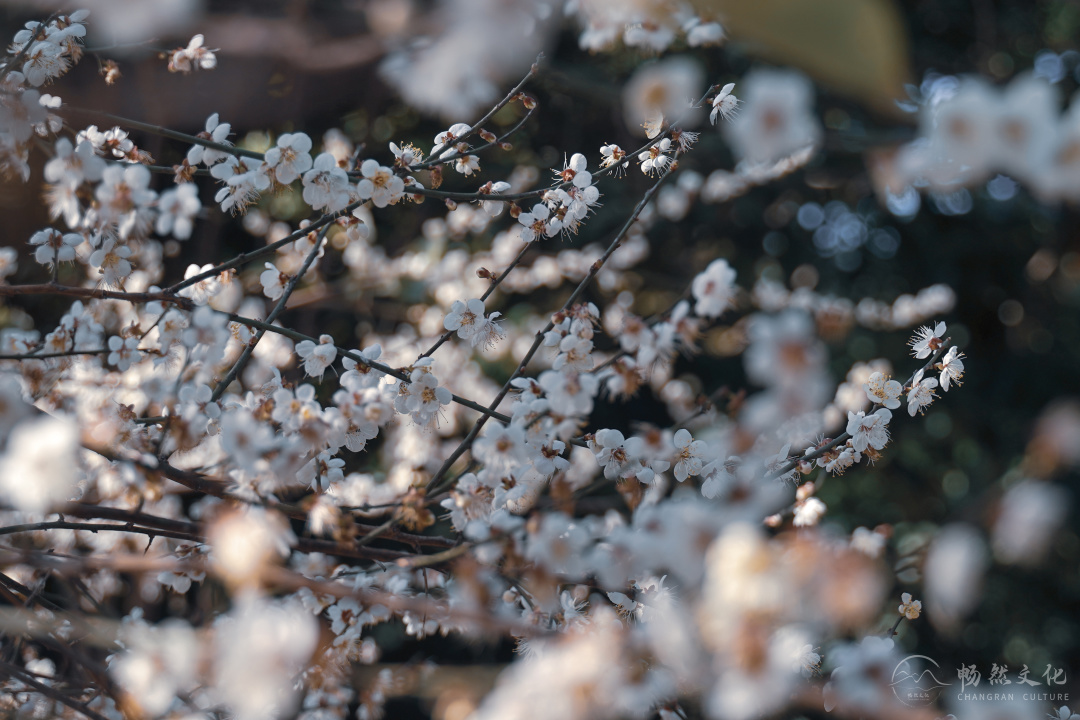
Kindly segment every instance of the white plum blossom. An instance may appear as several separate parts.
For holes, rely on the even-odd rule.
[[[27,82],[36,87],[46,83],[62,75],[69,68],[69,61],[60,46],[47,40],[43,40],[34,43],[30,48],[22,68],[22,72]]]
[[[625,124],[635,132],[640,134],[642,125],[646,125],[646,135],[652,138],[665,118],[675,122],[686,114],[691,103],[701,96],[705,78],[704,72],[699,62],[688,55],[677,55],[649,63],[641,63],[622,89],[622,104]],[[642,41],[648,33],[642,22],[635,22],[631,31]],[[649,23],[650,27],[665,33],[673,33],[675,28],[666,23]],[[685,127],[692,127],[699,118],[693,114],[681,119]],[[632,39],[628,44],[635,44]]]
[[[175,188],[166,191],[158,198],[158,214],[155,224],[155,232],[162,236],[172,235],[179,240],[189,239],[193,230],[195,217],[203,207],[198,196],[198,188],[192,183],[184,183]]]
[[[478,460],[485,465],[487,471],[500,476],[509,476],[514,474],[527,462],[529,457],[525,441],[525,432],[520,426],[514,425],[505,426],[496,424],[492,429],[478,438],[474,444],[474,451]]]
[[[289,276],[283,273],[272,263],[268,262],[264,264],[265,269],[260,275],[260,283],[263,288],[263,292],[265,296],[272,300],[277,300],[284,292],[285,287],[291,279]]]
[[[885,535],[879,532],[872,531],[865,527],[858,527],[852,533],[850,546],[854,549],[870,557],[876,558],[880,557],[885,548],[886,540]]]
[[[411,144],[407,144],[400,146],[391,141],[388,146],[395,158],[395,167],[399,167],[408,170],[415,164],[421,162],[423,158],[422,152],[417,148]]]
[[[114,335],[109,338],[108,343],[109,354],[107,360],[109,364],[114,365],[122,372],[127,371],[133,363],[140,359],[142,353],[138,350],[139,338],[134,336],[123,338]]]
[[[965,368],[962,359],[965,355],[957,349],[954,345],[942,359],[939,365],[940,371],[939,379],[940,387],[945,391],[949,390],[950,382],[958,386],[962,384],[960,381],[963,376]]]
[[[202,69],[206,70],[215,69],[217,62],[215,51],[204,47],[204,35],[196,34],[191,39],[186,47],[175,50],[171,53],[168,65],[169,72],[180,72],[186,74],[194,70]]]
[[[205,306],[216,295],[223,290],[222,274],[214,274],[190,285],[179,292],[180,296],[189,297],[196,306]],[[194,264],[190,264],[185,271],[184,279],[188,280],[214,269],[214,265],[208,264],[201,266]]]
[[[472,127],[465,123],[454,123],[448,130],[438,133],[434,139],[434,145],[430,154],[435,155],[441,152],[441,156],[445,156],[452,153],[452,149],[443,150],[445,145],[452,144],[466,135]]]
[[[601,164],[601,168],[605,168],[614,167],[613,173],[617,175],[621,174],[626,169],[629,164],[627,157],[627,153],[619,146],[615,144],[606,144],[600,147],[600,152],[603,157]]]
[[[706,22],[699,17],[695,16],[685,21],[682,26],[682,30],[686,33],[687,44],[691,47],[696,47],[722,44],[726,37],[726,33],[719,22]]]
[[[302,426],[306,419],[321,414],[321,408],[315,398],[316,391],[312,385],[306,383],[294,389],[280,388],[272,393],[273,405],[272,419],[290,431],[296,431]]]
[[[360,198],[365,200],[370,199],[375,206],[381,208],[398,202],[404,194],[404,181],[393,173],[392,169],[381,165],[376,160],[368,159],[363,162],[360,169],[363,177],[357,184],[357,188]]]
[[[917,330],[915,336],[908,342],[912,347],[912,353],[915,358],[920,359],[925,359],[941,348],[946,330],[946,324],[943,322],[938,322],[935,327],[923,326]]]
[[[596,455],[597,462],[603,468],[605,477],[609,479],[624,477],[633,472],[635,463],[641,456],[644,450],[644,443],[641,438],[635,436],[628,439],[619,431],[614,429],[604,429],[598,431],[590,445]]]
[[[444,328],[449,331],[456,332],[461,339],[469,341],[473,347],[480,346],[489,346],[502,335],[502,331],[495,321],[502,313],[494,312],[485,317],[485,308],[483,300],[475,298],[466,301],[455,301],[452,306],[444,321]]]
[[[862,411],[856,413],[848,411],[848,420],[846,431],[851,437],[851,446],[854,451],[860,453],[871,447],[877,450],[882,450],[889,441],[889,434],[887,426],[892,416],[891,410],[882,408],[868,416]]]
[[[298,471],[296,479],[318,492],[342,482],[344,478],[343,468],[345,464],[344,459],[333,457],[331,451],[323,451],[313,458]]]
[[[920,369],[912,379],[912,385],[907,395],[909,415],[913,417],[918,413],[924,412],[926,407],[930,405],[936,397],[934,389],[938,387],[938,380],[934,378],[923,378],[923,370]]]
[[[229,156],[211,168],[211,175],[224,183],[215,196],[215,201],[220,203],[223,212],[243,213],[247,207],[258,199],[260,193],[271,188],[271,178],[266,174],[264,166],[258,165],[251,159]]]
[[[275,146],[266,151],[264,158],[266,165],[272,169],[277,182],[287,185],[293,182],[312,167],[313,163],[310,153],[312,146],[311,138],[304,133],[287,133],[279,136]]]
[[[204,131],[199,133],[198,137],[222,145],[231,145],[227,138],[231,131],[231,125],[227,123],[220,123],[218,113],[213,113],[206,121]],[[203,162],[208,168],[230,156],[229,153],[199,145],[193,145],[189,150],[186,157],[188,163],[193,166]]]
[[[241,596],[228,615],[221,618],[215,627],[212,677],[219,695],[231,709],[236,720],[261,720],[283,716],[293,705],[293,689],[296,677],[309,661],[319,640],[319,624],[311,614],[298,603],[275,603],[258,595],[251,594]]]
[[[324,152],[315,158],[312,168],[302,175],[303,189],[303,200],[315,210],[325,209],[330,212],[336,212],[345,208],[350,202],[350,186],[347,174],[338,164],[337,160],[330,152]]]
[[[594,406],[594,400],[599,390],[600,380],[592,373],[585,374],[571,373],[548,370],[540,374],[538,382],[548,398],[552,411],[561,415],[583,417],[591,413]]]
[[[186,384],[178,391],[179,411],[180,415],[190,423],[202,419],[204,426],[221,417],[221,409],[219,403],[212,401],[213,392],[209,386],[205,384],[194,385]]]
[[[536,241],[543,237],[551,237],[559,233],[562,226],[560,221],[551,217],[551,212],[546,204],[539,203],[534,205],[531,211],[521,213],[518,217],[518,223],[523,226],[520,230],[520,237],[522,241],[528,243]]]
[[[754,69],[741,80],[742,93],[740,111],[722,128],[724,136],[737,157],[751,163],[769,163],[777,161],[809,146],[818,146],[823,136],[823,130],[813,108],[814,98],[814,85],[803,74],[790,70]]]
[[[694,278],[691,285],[691,290],[696,302],[693,310],[699,317],[714,318],[721,316],[732,304],[734,298],[736,273],[724,259],[718,259],[711,262],[704,271]]]
[[[162,714],[175,702],[177,693],[190,691],[197,684],[197,668],[199,656],[199,643],[195,632],[191,626],[181,620],[169,619],[155,626],[128,617],[121,625],[119,641],[124,650],[111,658],[109,670],[120,686],[136,700],[141,711],[153,717]]]
[[[18,265],[17,260],[18,254],[15,248],[5,247],[0,248],[0,285],[4,282],[8,276],[12,275],[17,271]]]
[[[95,192],[95,196],[99,203],[99,214],[102,222],[115,224],[118,238],[122,240],[137,236],[145,236],[152,226],[153,212],[152,206],[157,198],[157,193],[148,187],[151,177],[150,171],[144,165],[110,165],[103,171],[102,180]]]
[[[456,171],[464,175],[469,176],[476,172],[479,172],[480,167],[478,156],[469,154],[459,157],[454,161],[453,166]]]
[[[875,372],[870,375],[868,382],[862,386],[867,397],[872,403],[880,404],[889,409],[895,409],[900,407],[899,397],[904,387],[898,381],[892,380],[882,372]]]
[[[672,159],[667,153],[671,150],[671,142],[669,138],[665,137],[659,143],[655,144],[647,150],[639,153],[638,158],[641,170],[645,175],[650,176],[658,175],[668,167]]]
[[[575,187],[582,189],[592,186],[592,176],[587,170],[587,158],[580,153],[576,153],[564,164],[564,169],[560,172],[556,172],[556,176],[563,182],[571,183]]]
[[[33,234],[28,242],[36,247],[34,255],[36,261],[43,265],[50,266],[58,262],[68,262],[75,259],[75,248],[84,241],[83,236],[75,233],[63,234],[51,227],[37,232]]]
[[[794,512],[793,525],[796,527],[811,527],[818,524],[820,520],[824,515],[827,509],[826,504],[816,497],[810,497],[796,504]]]
[[[735,83],[728,83],[721,88],[720,92],[712,99],[712,109],[710,113],[710,120],[711,124],[715,125],[718,117],[730,121],[737,115],[739,100],[733,93]]]
[[[676,460],[673,471],[675,477],[678,482],[683,482],[689,477],[696,476],[701,473],[708,451],[708,445],[704,441],[694,440],[690,432],[685,429],[680,429],[675,434],[673,440],[676,451],[675,458]]]
[[[308,340],[300,341],[295,347],[295,351],[304,361],[304,370],[308,376],[321,378],[327,368],[332,365],[337,356],[337,349],[333,343],[333,338],[329,335],[320,335],[318,344]]]
[[[922,608],[922,601],[913,600],[911,593],[903,593],[901,598],[902,603],[898,608],[899,613],[909,620],[915,620],[920,616]]]
[[[207,541],[211,548],[211,565],[217,574],[232,586],[248,586],[256,583],[265,569],[287,557],[296,539],[285,517],[279,513],[254,506],[243,506],[216,519],[207,530]]]
[[[493,217],[498,217],[505,209],[507,203],[496,200],[484,200],[480,203],[483,210]],[[478,189],[481,194],[497,195],[505,192],[511,188],[510,183],[503,181],[497,181],[484,186]]]
[[[398,392],[394,400],[395,411],[404,414],[409,414],[417,425],[426,426],[436,422],[442,406],[451,403],[452,393],[441,385],[431,369],[432,359],[428,357],[420,360],[413,364],[409,382],[400,381],[398,385]]]
[[[346,371],[341,375],[341,384],[345,387],[375,388],[384,376],[383,372],[363,363],[358,362],[350,357],[343,357],[342,363]],[[366,360],[373,362],[379,359],[383,350],[380,345],[376,344],[366,349],[355,353]]]
[[[92,181],[100,180],[106,166],[105,161],[94,153],[93,144],[84,140],[73,146],[70,138],[62,137],[57,139],[54,148],[55,156],[45,164],[44,177],[49,183],[62,183],[77,186],[85,180]]]
[[[118,244],[114,238],[107,238],[98,249],[93,252],[88,260],[88,264],[93,267],[98,268],[103,284],[108,287],[121,287],[124,280],[132,273],[132,266],[128,259],[132,254],[131,248],[126,245]]]

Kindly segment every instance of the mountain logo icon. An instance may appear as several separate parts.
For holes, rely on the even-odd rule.
[[[921,655],[911,655],[900,661],[895,668],[890,683],[897,700],[910,707],[924,707],[934,703],[944,687],[952,684],[943,681],[944,674],[939,664],[931,658]]]

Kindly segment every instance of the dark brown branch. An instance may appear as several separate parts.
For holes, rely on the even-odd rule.
[[[51,699],[61,703],[94,720],[109,720],[106,717],[92,710],[85,704],[68,696],[53,688],[37,681],[29,673],[15,665],[0,661],[0,670],[13,677],[33,690]]]
[[[55,295],[97,299],[109,299],[124,300],[135,303],[163,302],[174,304],[186,310],[194,310],[194,302],[187,298],[176,296],[173,291],[168,290],[161,292],[144,292],[140,293],[108,290],[97,288],[85,288],[59,285],[54,283],[44,283],[42,284],[14,285],[0,285],[0,297],[9,297],[25,295]]]

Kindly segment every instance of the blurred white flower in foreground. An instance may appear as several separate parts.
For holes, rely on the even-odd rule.
[[[158,716],[170,708],[178,692],[188,691],[195,683],[198,658],[198,641],[195,633],[187,623],[176,619],[167,620],[156,626],[149,625],[140,620],[130,621],[126,619],[122,625],[119,640],[126,650],[111,658],[110,672],[147,717]]]
[[[504,81],[524,72],[543,48],[546,37],[544,4],[520,0],[449,0],[440,4],[429,26],[439,32],[434,38],[418,38],[409,49],[391,54],[379,69],[383,79],[399,91],[407,103],[424,111],[457,121],[470,116],[502,95]]]
[[[213,671],[216,687],[221,699],[233,709],[235,720],[262,720],[283,715],[291,706],[296,677],[306,664],[315,649],[319,631],[316,619],[299,604],[277,604],[255,596],[240,596],[232,612],[216,623]]]
[[[6,451],[0,458],[0,496],[7,503],[24,512],[42,513],[70,499],[74,493],[77,480],[77,450],[79,446],[79,430],[75,423],[69,420],[46,415],[19,423],[7,439]]]
[[[227,514],[215,521],[207,531],[207,539],[212,548],[211,559],[216,572],[232,585],[248,585],[257,582],[264,568],[268,565],[289,555],[291,545],[297,541],[285,518],[278,513],[255,507],[248,507]]]
[[[1063,488],[1047,483],[1035,481],[1024,481],[1010,488],[1001,500],[999,513],[993,527],[993,549],[995,557],[1003,563],[1035,564],[1042,559],[1049,547],[1054,535],[1067,515],[1069,504],[1068,494]]]
[[[979,532],[971,526],[960,524],[953,524],[942,529],[932,543],[926,557],[924,569],[927,614],[931,621],[938,629],[947,630],[954,629],[961,619],[976,607],[981,598],[982,579],[987,563],[987,556],[984,542]]]
[[[758,69],[748,73],[740,83],[742,104],[737,115],[722,127],[723,135],[738,158],[753,163],[773,162],[807,146],[819,145],[824,132],[814,112],[814,89],[812,83],[803,75],[795,71]]]
[[[688,110],[691,104],[701,96],[705,78],[703,69],[696,61],[687,57],[677,56],[654,63],[642,65],[627,82],[623,90],[623,107],[625,122],[632,131],[641,135],[643,125],[659,111],[668,122],[676,120]],[[685,127],[694,127],[697,119],[690,117],[681,124]]]

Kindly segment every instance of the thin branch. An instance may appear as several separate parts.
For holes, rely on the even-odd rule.
[[[0,354],[0,360],[21,360],[43,359],[63,357],[70,357],[84,355],[96,355],[109,353],[112,351],[104,347],[103,349],[81,350],[73,350],[48,353],[37,353],[33,352],[22,354]]]
[[[0,527],[0,536],[30,532],[49,530],[78,530],[96,533],[102,531],[124,532],[155,537],[159,536],[196,542],[203,542],[202,538],[186,533],[154,528],[145,528],[137,527],[131,524],[81,523],[76,523],[64,521],[49,521],[43,522]]]
[[[0,669],[40,694],[61,703],[94,720],[108,720],[106,717],[92,710],[85,704],[68,696],[49,686],[39,682],[31,675],[23,669],[11,664],[0,661]]]
[[[488,112],[471,126],[468,130],[449,143],[452,145],[461,142],[476,132],[492,119],[500,110],[508,104],[519,94],[526,83],[538,73],[540,60],[544,57],[541,52],[531,66],[528,72],[514,88]],[[444,158],[435,157],[437,153],[445,148],[446,143],[433,147],[431,157],[427,160],[411,167],[409,171],[421,170],[436,165],[453,161],[463,156],[460,152]]]
[[[110,114],[106,112],[73,106],[65,105],[57,111],[63,115],[80,115],[101,118],[121,126],[180,141],[216,150],[232,155],[246,157],[259,160],[264,160],[264,154],[237,147],[233,145],[220,143],[169,129],[157,125]]]
[[[107,299],[124,300],[135,303],[163,302],[174,304],[186,310],[193,310],[195,306],[190,299],[177,296],[173,289],[157,292],[135,292],[115,291],[98,288],[87,288],[59,285],[52,282],[40,284],[12,285],[0,285],[0,297],[10,297],[26,295],[55,295],[97,299]]]
[[[62,514],[88,519],[110,519],[180,533],[198,535],[197,528],[194,524],[121,509],[72,502],[62,510]],[[156,467],[133,459],[118,456],[108,450],[89,447],[86,448],[112,461],[131,463],[149,473],[161,475],[190,489],[219,498],[237,500],[228,491],[226,483],[209,478],[198,473],[177,469],[162,458]],[[385,533],[386,539],[407,544],[443,548],[452,547],[456,541],[440,536],[428,536],[395,531],[391,533]],[[266,502],[264,506],[278,511],[290,518],[306,520],[308,515],[301,507],[281,502]],[[354,546],[315,539],[312,551],[343,554]],[[357,529],[362,532],[370,532],[374,527],[356,522]]]
[[[527,253],[532,247],[532,243],[526,243],[522,249],[512,262],[507,267],[490,285],[488,289],[479,297],[480,301],[486,301],[499,285],[507,278],[510,273],[522,260]],[[452,337],[455,331],[446,331],[429,349],[418,356],[417,360],[429,357],[440,347]]]
[[[311,250],[296,274],[289,281],[275,306],[265,319],[265,323],[272,324],[285,308],[290,296],[321,251],[326,234],[330,226],[326,225],[319,232]],[[265,336],[266,330],[260,328],[255,335],[247,344],[240,356],[230,369],[226,376],[217,384],[211,396],[211,403],[219,400],[229,386],[240,374],[252,355],[258,342]]]
[[[208,270],[188,278],[165,289],[163,293],[173,293],[195,284],[229,269],[241,266],[246,263],[274,252],[280,248],[318,230],[362,205],[364,201],[358,201],[347,206],[337,213],[330,213],[324,214],[308,225],[275,242],[253,251],[241,254]]]

